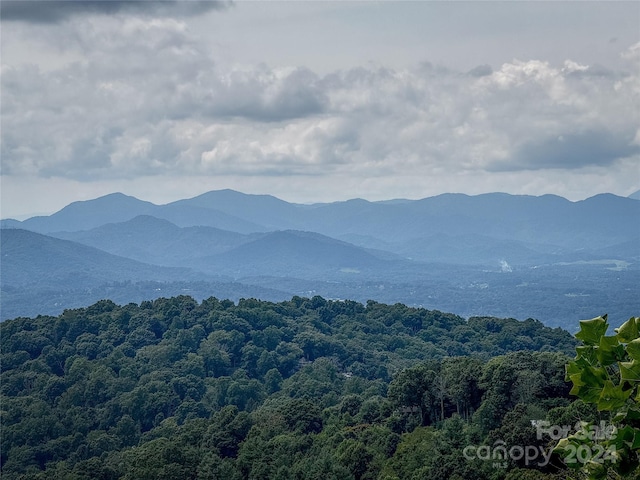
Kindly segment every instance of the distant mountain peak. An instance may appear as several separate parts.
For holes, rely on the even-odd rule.
[[[59,215],[80,208],[92,207],[95,208],[106,208],[110,210],[133,207],[138,207],[151,208],[155,206],[153,203],[141,200],[135,197],[123,194],[124,193],[116,192],[93,199],[73,202],[52,215]]]
[[[125,194],[121,192],[113,192],[96,198],[96,199],[107,198],[115,198],[122,197],[131,198],[135,198],[135,197],[128,195]]]
[[[203,193],[192,198],[190,200],[211,198],[211,197],[223,199],[224,198],[230,199],[247,198],[269,198],[278,200],[283,202],[285,201],[281,200],[274,196],[266,194],[249,194],[241,192],[231,189],[222,189],[220,190],[213,190]]]
[[[140,200],[133,196],[125,194],[121,192],[114,192],[92,199],[73,202],[70,205],[85,203],[98,203],[118,201],[133,201],[147,203],[151,203],[141,200]]]

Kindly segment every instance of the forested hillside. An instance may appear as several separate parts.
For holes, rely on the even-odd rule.
[[[550,446],[550,438],[537,439],[531,420],[547,419],[565,426],[596,412],[568,397],[569,385],[564,380],[564,367],[577,342],[562,329],[551,329],[534,320],[472,318],[467,321],[455,315],[397,305],[295,297],[289,301],[277,303],[249,299],[236,302],[211,298],[200,303],[186,296],[120,306],[106,299],[84,309],[67,310],[58,317],[21,318],[0,323],[2,347],[2,477],[9,479],[278,479],[569,478],[557,457],[544,461],[507,460],[502,464],[462,455],[465,446],[502,441],[512,445]]]

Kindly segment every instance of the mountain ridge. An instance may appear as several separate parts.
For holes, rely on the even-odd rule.
[[[210,245],[209,257],[246,243],[238,236],[288,230],[315,232],[336,239],[345,240],[365,249],[385,250],[394,255],[426,261],[451,261],[455,263],[488,264],[504,258],[508,261],[529,264],[553,261],[549,254],[565,254],[603,251],[631,242],[640,237],[640,202],[610,194],[600,194],[574,203],[556,195],[514,195],[498,192],[473,196],[457,193],[449,193],[421,199],[396,202],[371,202],[359,199],[323,204],[306,205],[290,203],[270,195],[251,195],[227,189],[215,191],[159,206],[118,193],[83,202],[75,202],[48,217],[34,217],[23,222],[2,221],[6,228],[23,228],[76,241],[142,261],[171,265],[171,261],[162,261],[162,255],[177,259],[183,257],[175,253],[182,240],[187,250]],[[135,247],[125,239],[139,234],[126,229],[134,225],[127,223],[142,215],[151,216],[180,228],[213,228],[218,230],[185,231],[173,229],[173,235],[180,236],[180,240],[147,238],[141,248],[164,242],[164,251],[134,254]],[[450,252],[443,251],[447,244],[438,245],[437,237],[450,238]],[[107,224],[120,224],[118,235],[108,233]],[[636,257],[632,248],[625,248],[620,254]],[[454,257],[465,248],[470,252],[458,260]],[[473,237],[484,240],[480,243],[467,241]],[[228,242],[223,245],[221,236],[226,236]],[[201,243],[193,243],[198,235]],[[172,243],[174,252],[167,250]]]
[[[640,309],[640,201],[603,193],[575,203],[556,195],[531,196],[496,193],[477,195],[447,194],[421,199],[372,202],[362,199],[311,205],[293,204],[269,195],[249,195],[225,189],[158,206],[120,193],[84,202],[75,202],[50,216],[19,221],[3,221],[2,237],[11,236],[11,228],[34,227],[44,231],[50,242],[61,239],[76,242],[74,248],[65,247],[65,255],[42,255],[42,247],[26,242],[21,258],[2,257],[3,306],[14,302],[12,313],[39,302],[38,298],[68,298],[60,291],[80,292],[84,284],[97,285],[99,281],[172,282],[179,293],[183,289],[214,295],[221,289],[225,292],[253,292],[257,295],[322,295],[328,298],[347,298],[364,302],[370,299],[391,303],[398,302],[470,315],[535,316],[548,324],[561,325],[607,311],[621,318]],[[153,298],[169,288],[120,286],[120,301],[139,299],[142,291]],[[83,245],[120,257],[117,262],[82,262]],[[36,287],[29,295],[17,296],[25,277]],[[155,270],[151,267],[180,267],[180,270]],[[177,282],[202,282],[196,287]],[[142,264],[123,264],[122,260],[134,260]],[[110,286],[99,291],[113,292]]]

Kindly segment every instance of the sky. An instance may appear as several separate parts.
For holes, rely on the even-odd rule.
[[[532,195],[555,194],[576,201],[604,192],[626,196],[640,188],[640,2],[470,1],[163,1],[1,1],[0,159],[1,218],[20,218],[55,212],[73,201],[91,199],[116,191],[161,204],[226,187],[247,193],[270,194],[291,202],[308,203],[363,198],[373,201],[400,198],[417,199],[454,191],[471,195],[495,191]]]

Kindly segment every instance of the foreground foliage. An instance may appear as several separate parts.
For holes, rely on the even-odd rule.
[[[610,413],[610,424],[604,432],[591,422],[584,422],[580,431],[559,442],[556,451],[573,460],[567,463],[570,467],[582,470],[592,479],[603,479],[610,475],[626,475],[637,471],[640,461],[640,318],[632,317],[619,328],[613,336],[605,336],[608,329],[607,315],[580,322],[580,332],[575,336],[584,343],[577,348],[577,357],[566,366],[566,378],[574,383],[570,393],[577,396],[585,402],[596,405],[598,411]],[[582,454],[582,459],[575,455]]]
[[[464,479],[569,478],[559,457],[554,455],[547,464],[522,458],[489,459],[465,454],[470,445],[495,445],[552,447],[552,438],[539,438],[531,420],[544,419],[560,425],[598,416],[596,409],[581,401],[571,402],[563,368],[577,342],[566,332],[544,327],[540,322],[487,318],[464,319],[450,314],[372,302],[328,301],[320,297],[276,303],[247,299],[236,303],[211,298],[200,303],[187,296],[119,306],[105,300],[85,309],[68,310],[58,317],[21,318],[0,323],[2,362],[1,390],[2,450],[0,456],[3,478],[46,479],[371,479],[452,478]]]

